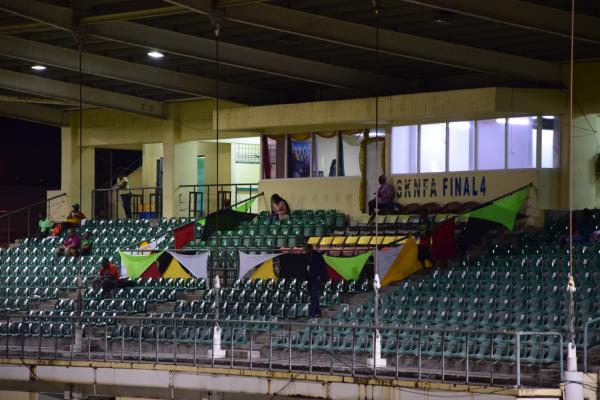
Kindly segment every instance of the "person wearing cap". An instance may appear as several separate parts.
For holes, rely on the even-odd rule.
[[[129,184],[128,179],[123,171],[121,171],[117,179],[116,184],[120,195],[123,208],[125,215],[126,219],[132,219],[131,204],[131,198],[132,196]]]

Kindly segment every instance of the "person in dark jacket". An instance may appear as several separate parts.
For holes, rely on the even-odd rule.
[[[322,284],[326,281],[327,277],[326,265],[323,257],[320,253],[316,252],[311,244],[307,244],[305,247],[305,252],[307,256],[307,276],[309,296],[310,303],[309,308],[309,318],[321,317],[320,303],[320,299]]]

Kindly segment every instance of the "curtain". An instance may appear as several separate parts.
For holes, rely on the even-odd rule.
[[[263,179],[271,179],[271,164],[269,148],[268,143],[268,138],[265,134],[261,137],[262,151],[262,155]]]
[[[338,168],[338,176],[345,176],[344,165],[344,150],[342,134],[339,134],[337,138],[338,156],[337,160]]]

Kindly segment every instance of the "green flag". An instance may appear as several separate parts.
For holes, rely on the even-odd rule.
[[[358,279],[365,264],[372,254],[370,251],[353,257],[333,257],[325,255],[324,258],[327,264],[346,280],[358,280]]]
[[[200,226],[204,226],[206,223],[206,218],[202,218],[197,220],[197,224],[202,225]]]
[[[530,185],[525,187],[495,200],[472,211],[465,213],[464,215],[470,218],[476,218],[495,222],[504,225],[508,230],[513,230],[517,215],[529,193]]]
[[[124,265],[130,278],[137,278],[142,275],[147,268],[153,263],[162,255],[164,251],[158,253],[154,253],[145,255],[134,255],[124,252],[120,251],[119,253],[121,260],[122,265]]]
[[[243,212],[248,212],[252,206],[255,202],[257,198],[258,197],[255,197],[233,208],[234,211]]]

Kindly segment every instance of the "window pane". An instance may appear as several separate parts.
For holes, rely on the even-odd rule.
[[[459,122],[449,122],[449,150],[448,154],[449,158],[449,171],[465,171],[474,170],[474,121],[461,121]]]
[[[560,139],[560,117],[544,116],[542,118],[541,143],[541,168],[559,168],[560,152],[559,154],[560,149],[559,145]]]
[[[446,168],[446,123],[440,123],[436,124],[421,125],[420,156],[420,172],[444,172]]]
[[[343,162],[340,166],[339,176],[360,176],[361,174],[358,159],[359,161],[360,145],[362,138],[362,134],[341,134],[342,142],[342,151],[344,153],[339,155]]]
[[[284,169],[285,171],[285,136],[281,135],[274,138],[263,136],[262,148],[263,174],[263,179],[276,178],[284,178],[285,176]],[[264,145],[266,140],[266,146]]]
[[[314,148],[315,153],[313,157],[313,177],[332,176],[336,176],[336,154],[337,134],[330,138],[318,136],[320,135],[315,133],[314,139],[315,143]]]
[[[417,173],[417,152],[418,126],[398,126],[392,128],[391,139],[391,170],[392,174]]]
[[[536,168],[537,124],[537,117],[519,117],[517,118],[509,118],[508,123],[508,168]]]
[[[288,156],[288,177],[293,178],[310,177],[311,153],[311,148],[312,140],[295,140],[290,137],[288,143],[289,143]]]
[[[477,170],[492,170],[505,168],[505,119],[501,118],[500,119],[484,120],[477,121],[477,163],[478,161]]]

